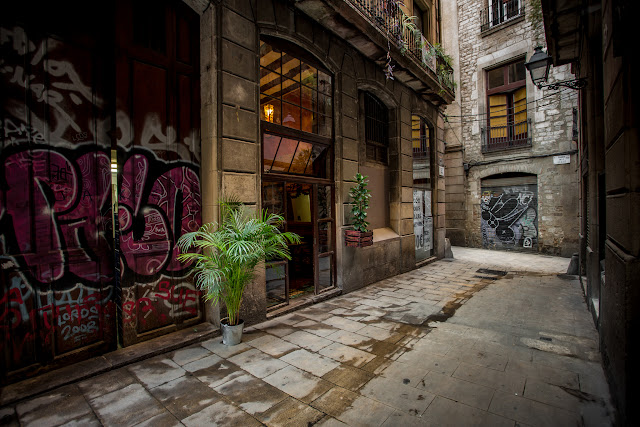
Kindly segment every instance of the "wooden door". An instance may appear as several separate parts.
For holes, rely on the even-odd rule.
[[[121,31],[117,32],[116,85],[116,111],[119,178],[118,191],[119,256],[121,271],[123,345],[129,345],[201,321],[203,312],[201,300],[186,267],[177,262],[176,240],[185,232],[197,229],[201,222],[199,127],[199,17],[181,2],[138,0],[134,2],[119,1],[117,14]]]
[[[0,74],[0,313],[0,365],[3,382],[12,381],[39,371],[85,358],[115,348],[115,295],[109,161],[110,139],[108,135],[109,103],[106,94],[109,44],[102,24],[97,21],[88,26],[80,17],[100,12],[109,23],[109,6],[69,2],[64,5],[44,5],[35,17],[28,2],[12,2],[3,6],[0,43],[2,63]]]
[[[335,220],[333,211],[334,201],[334,186],[323,184],[314,184],[314,191],[315,201],[314,206],[315,241],[314,247],[315,293],[319,294],[336,286],[335,255]]]

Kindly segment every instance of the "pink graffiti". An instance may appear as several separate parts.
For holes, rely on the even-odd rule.
[[[100,213],[108,208],[111,196],[110,160],[105,153],[90,151],[71,159],[59,152],[45,149],[18,151],[4,159],[4,177],[7,184],[6,205],[0,207],[11,218],[18,250],[27,266],[33,267],[33,273],[38,282],[45,283],[61,279],[67,271],[95,284],[113,277],[113,250],[108,233],[110,218]],[[177,262],[178,250],[174,243],[182,233],[198,229],[201,219],[200,183],[197,171],[183,163],[174,165],[154,161],[155,178],[150,179],[151,163],[146,155],[137,153],[130,156],[123,167],[119,214],[121,253],[129,269],[140,275],[151,276],[161,272],[177,272],[185,270],[185,266]],[[140,236],[136,236],[135,229],[143,230]]]
[[[99,213],[99,208],[107,202],[110,188],[109,159],[103,152],[91,152],[81,155],[73,162],[60,153],[45,149],[18,151],[4,159],[4,177],[7,184],[5,212],[11,217],[19,253],[23,256],[26,264],[33,267],[33,274],[39,282],[49,282],[60,279],[64,275],[66,261],[64,251],[71,252],[75,261],[84,261],[71,263],[68,268],[79,277],[96,282],[102,277],[113,277],[108,257],[102,257],[96,262],[96,255],[104,253],[104,247],[108,246],[104,234],[104,219]]]
[[[171,285],[169,281],[163,280],[158,283],[158,288],[156,292],[140,298],[134,301],[128,301],[123,303],[122,307],[124,324],[133,323],[137,321],[144,324],[148,321],[147,319],[150,315],[154,317],[162,323],[166,322],[169,318],[163,308],[170,307],[171,314],[176,315],[182,314],[195,317],[198,313],[198,302],[201,292],[188,287]]]
[[[126,261],[128,268],[139,274],[147,276],[162,272],[171,272],[184,271],[185,267],[176,260],[179,251],[174,242],[184,233],[197,230],[201,222],[201,213],[200,182],[196,171],[184,165],[172,167],[158,177],[149,185],[148,179],[151,166],[147,158],[136,153],[128,159],[123,168],[123,177],[120,191],[119,222],[121,232],[120,243],[121,252]],[[139,237],[135,235],[135,227],[140,227],[143,231]]]
[[[24,351],[26,346],[31,346],[37,341],[46,345],[50,344],[54,331],[58,332],[62,341],[69,341],[72,337],[74,341],[86,341],[97,338],[103,325],[107,325],[106,329],[111,329],[110,320],[115,315],[115,305],[111,300],[104,304],[99,293],[87,295],[77,303],[69,304],[50,303],[41,307],[26,309],[29,305],[29,301],[24,299],[21,291],[17,288],[11,288],[0,301],[0,334],[4,337],[0,344],[6,345],[11,351],[13,361],[19,361]]]

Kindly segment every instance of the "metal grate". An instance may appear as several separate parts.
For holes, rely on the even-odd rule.
[[[388,111],[384,104],[372,94],[365,92],[364,95],[365,119],[365,136],[367,148],[367,158],[376,161],[387,164],[388,138],[388,128],[389,124]]]
[[[505,126],[488,126],[482,128],[482,152],[484,153],[519,148],[531,147],[532,143],[531,135],[529,130],[531,126],[531,120],[529,120],[517,123],[509,124]]]
[[[413,19],[405,14],[398,5],[402,2],[389,0],[345,0],[349,4],[374,26],[386,35],[387,39],[401,51],[416,62],[424,69],[428,69],[435,73],[439,68],[438,78],[441,85],[453,91],[454,85],[453,71],[450,65],[439,56],[435,54],[432,46],[420,31],[412,29]]]
[[[489,0],[489,6],[481,11],[481,32],[488,30],[493,27],[513,19],[524,15],[524,0]]]

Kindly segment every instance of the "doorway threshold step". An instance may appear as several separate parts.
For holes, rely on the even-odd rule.
[[[0,407],[14,403],[54,389],[59,387],[73,383],[161,354],[165,353],[206,340],[220,334],[218,329],[215,325],[206,322],[127,347],[121,348],[106,354],[79,362],[74,364],[50,371],[28,379],[2,387],[0,395]]]

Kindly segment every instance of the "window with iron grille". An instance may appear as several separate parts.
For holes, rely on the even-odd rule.
[[[529,125],[527,116],[526,73],[523,59],[488,71],[486,76],[487,86],[487,104],[488,108],[487,126],[483,131],[483,152],[530,146],[531,142],[529,135]]]
[[[524,0],[488,0],[488,7],[481,11],[481,31],[485,31],[503,23],[524,15]]]
[[[386,164],[388,163],[388,146],[389,144],[388,137],[389,117],[387,108],[380,100],[370,93],[366,92],[364,94],[365,126],[366,154],[367,159]]]

